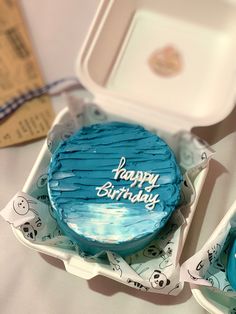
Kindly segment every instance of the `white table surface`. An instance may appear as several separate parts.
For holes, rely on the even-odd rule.
[[[25,247],[17,241],[7,223],[0,218],[0,314],[26,313],[43,314],[75,314],[94,313],[99,314],[114,313],[124,314],[134,313],[138,314],[165,313],[187,313],[196,314],[207,313],[195,300],[188,285],[178,297],[171,298],[155,294],[140,292],[103,277],[99,276],[87,282],[64,271],[62,262],[41,255]],[[45,77],[48,82],[58,78],[74,74],[74,66],[76,57],[99,1],[95,0],[39,0],[21,0],[27,22],[29,26],[33,42],[44,72]],[[0,208],[4,207],[14,194],[21,189],[33,165],[42,145],[43,139],[33,143],[0,150]],[[193,241],[198,231],[197,221],[194,220],[195,226],[189,236],[189,241]],[[65,105],[59,97],[54,103],[57,112]],[[184,256],[189,256],[188,250],[193,245],[189,242],[185,246]],[[204,204],[203,198],[200,205]]]

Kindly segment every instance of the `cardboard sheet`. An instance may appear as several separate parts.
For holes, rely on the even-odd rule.
[[[44,85],[41,73],[31,46],[30,40],[21,14],[20,9],[16,0],[0,0],[0,108],[7,101],[27,91]],[[0,147],[8,146],[36,139],[45,136],[49,128],[54,117],[52,106],[48,96],[44,96],[27,102],[19,109],[2,123],[0,125]]]

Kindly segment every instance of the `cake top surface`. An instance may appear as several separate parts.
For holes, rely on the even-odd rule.
[[[158,230],[162,227],[178,204],[180,197],[180,185],[182,177],[173,153],[167,144],[156,135],[148,131],[141,126],[122,122],[109,122],[84,127],[61,144],[53,155],[49,166],[48,187],[50,199],[58,219],[64,223],[76,234],[89,240],[110,243],[119,243],[143,237]]]

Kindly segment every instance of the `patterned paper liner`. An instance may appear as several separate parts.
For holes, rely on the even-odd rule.
[[[234,203],[220,223],[212,235],[202,248],[202,249],[184,263],[181,267],[181,281],[184,281],[199,285],[209,286],[213,291],[227,295],[229,297],[236,298],[236,291],[231,287],[226,274],[227,260],[232,241],[236,238],[236,201]]]
[[[183,281],[180,281],[179,248],[181,245],[183,230],[185,223],[185,218],[182,213],[194,202],[195,194],[193,183],[195,179],[199,174],[207,165],[210,159],[213,154],[213,150],[203,141],[197,137],[187,132],[182,132],[172,136],[158,130],[150,130],[155,132],[160,136],[172,147],[183,172],[184,180],[181,191],[181,206],[177,209],[159,235],[157,239],[153,240],[145,249],[125,258],[123,258],[112,252],[106,252],[107,256],[107,262],[111,267],[114,272],[114,276],[119,278],[123,283],[139,290],[157,293],[173,295],[178,295],[183,287]],[[86,260],[103,263],[100,256],[88,256],[81,251],[78,245],[65,236],[58,227],[49,199],[47,189],[47,167],[50,160],[50,152],[44,157],[44,166],[41,170],[39,175],[35,177],[32,183],[32,189],[28,195],[22,192],[17,193],[7,205],[0,213],[5,220],[20,230],[25,238],[35,244],[43,245],[62,249],[72,253],[70,255],[78,254]],[[47,140],[49,151],[53,152],[60,142],[70,136],[77,129],[84,125],[102,122],[108,120],[118,120],[114,117],[108,116],[96,105],[82,101],[74,107],[69,107],[73,117],[68,119],[62,123],[56,124],[49,133]]]

